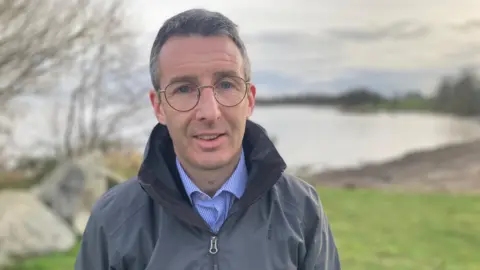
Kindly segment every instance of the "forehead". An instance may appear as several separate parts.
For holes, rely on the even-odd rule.
[[[230,38],[223,36],[201,37],[203,36],[187,36],[185,37],[172,37],[165,43],[160,52],[158,60],[160,75],[160,81],[167,83],[171,78],[181,76],[210,77],[218,72],[225,71],[234,71],[241,75],[243,70],[243,59],[239,50],[235,44]]]

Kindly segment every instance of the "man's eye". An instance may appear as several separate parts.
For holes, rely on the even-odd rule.
[[[233,88],[233,84],[231,82],[227,81],[223,81],[219,83],[218,86],[219,88],[224,90],[227,89]]]
[[[184,86],[180,86],[175,89],[175,93],[189,93],[193,91],[194,91],[194,87],[190,85],[182,85]]]

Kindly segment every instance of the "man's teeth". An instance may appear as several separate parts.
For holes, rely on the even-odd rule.
[[[212,140],[217,138],[221,135],[199,135],[201,136],[197,136],[197,138],[205,140]]]

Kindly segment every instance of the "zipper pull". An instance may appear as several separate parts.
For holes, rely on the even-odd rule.
[[[216,236],[212,236],[211,239],[210,244],[209,253],[213,255],[217,253],[218,251],[217,241],[217,237]]]

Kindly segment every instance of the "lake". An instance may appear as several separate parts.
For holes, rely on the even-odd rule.
[[[356,165],[364,162],[385,160],[401,155],[409,151],[418,149],[436,147],[444,144],[480,138],[480,125],[472,121],[462,120],[451,117],[422,113],[397,113],[361,114],[343,113],[331,108],[322,107],[282,106],[274,107],[256,107],[251,119],[265,127],[271,136],[276,137],[278,149],[288,164],[295,167],[302,165],[313,165],[316,169],[333,168]],[[16,142],[32,155],[36,144],[32,139],[40,136],[45,141],[53,139],[49,125],[52,125],[50,115],[45,112],[46,108],[40,108],[38,112],[30,114],[24,121],[20,122],[15,135]],[[146,127],[146,131],[137,132],[131,128],[123,130],[129,137],[138,139],[141,143],[142,149],[151,128],[156,122],[152,112],[148,109],[140,131]]]
[[[265,127],[271,136],[275,137],[278,148],[288,165],[295,167],[309,164],[318,170],[359,165],[366,162],[375,162],[397,157],[413,150],[433,148],[450,143],[459,142],[480,138],[480,123],[446,116],[423,113],[387,113],[365,114],[344,113],[332,108],[320,108],[293,106],[280,106],[278,107],[257,107],[251,119]]]

